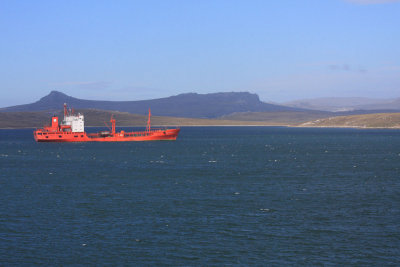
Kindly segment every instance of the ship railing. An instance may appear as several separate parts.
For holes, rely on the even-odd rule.
[[[151,133],[164,132],[168,130],[167,128],[151,128],[150,131],[146,130],[142,131],[124,132],[123,131],[123,136],[147,136]],[[116,136],[121,134],[121,132],[117,132],[113,135],[111,132],[109,135],[101,135],[101,133],[99,132],[97,133],[88,133],[86,134],[88,138],[91,138],[104,137],[104,138]]]
[[[88,138],[93,138],[98,137],[101,135],[98,133],[88,133],[86,134]]]
[[[145,136],[150,135],[148,134],[155,131],[151,130],[150,132],[148,131],[142,131],[128,132],[124,132],[124,136]]]
[[[151,128],[150,131],[140,131],[128,132],[124,132],[124,136],[146,136],[150,134],[150,133],[163,132],[164,132],[168,129],[162,128]]]
[[[150,131],[163,131],[167,130],[167,128],[151,128]]]

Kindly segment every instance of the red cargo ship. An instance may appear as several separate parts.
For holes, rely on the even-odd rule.
[[[147,126],[145,131],[126,132],[124,131],[116,132],[115,127],[115,120],[112,116],[110,121],[112,125],[110,131],[103,131],[96,133],[86,133],[84,130],[84,117],[81,113],[74,114],[73,110],[67,110],[66,104],[64,104],[64,120],[60,124],[57,115],[52,117],[51,125],[45,126],[41,129],[37,129],[33,132],[34,138],[37,142],[108,142],[131,141],[144,141],[167,140],[176,140],[180,130],[179,128],[171,129],[151,129],[151,113],[149,108],[149,112]]]

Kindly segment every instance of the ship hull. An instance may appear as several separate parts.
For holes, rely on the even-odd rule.
[[[33,133],[35,141],[40,142],[115,142],[138,141],[176,140],[180,130],[179,128],[169,129],[151,128],[151,113],[149,108],[149,112],[147,126],[145,131],[127,132],[124,131],[116,132],[116,121],[112,115],[110,121],[112,125],[109,131],[102,131],[98,133],[86,133],[84,130],[84,117],[82,113],[75,114],[73,110],[68,111],[66,103],[64,106],[64,118],[60,124],[58,116],[53,116],[51,120],[51,124],[40,129],[36,129]]]
[[[40,129],[35,131],[34,132],[34,139],[38,142],[115,142],[138,141],[145,141],[172,140],[176,140],[179,133],[180,129],[150,130],[150,131],[117,133],[104,136],[98,133],[93,134],[89,134],[85,132],[78,133],[72,132],[45,132]]]

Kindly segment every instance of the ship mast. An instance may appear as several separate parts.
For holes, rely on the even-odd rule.
[[[150,132],[151,126],[151,111],[149,107],[149,109],[148,120],[146,130],[148,132]]]
[[[112,135],[115,135],[115,120],[112,114],[110,121],[112,125]]]
[[[64,102],[64,118],[68,115],[67,106],[66,102],[65,104]]]

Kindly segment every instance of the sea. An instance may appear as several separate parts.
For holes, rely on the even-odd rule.
[[[182,127],[178,140],[172,141],[102,143],[35,143],[31,129],[0,130],[0,266],[54,266],[75,265],[88,266],[289,266],[331,265],[350,266],[400,266],[400,130],[266,127]]]

